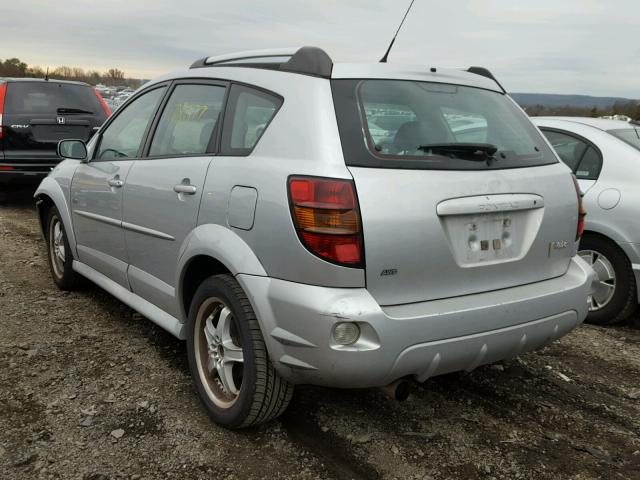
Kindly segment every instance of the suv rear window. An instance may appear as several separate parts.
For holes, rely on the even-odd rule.
[[[78,110],[102,114],[103,110],[96,95],[89,86],[51,81],[35,82],[8,82],[5,103],[5,112],[15,114],[58,114],[57,109]]]
[[[347,165],[390,168],[439,169],[466,170],[526,167],[556,163],[556,158],[539,133],[526,116],[506,95],[473,87],[436,83],[399,80],[332,80],[332,89],[345,158]]]

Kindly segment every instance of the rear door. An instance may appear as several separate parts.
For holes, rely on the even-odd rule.
[[[420,82],[376,80],[334,80],[332,88],[345,159],[356,185],[363,225],[367,288],[381,305],[392,305],[452,297],[522,285],[562,275],[567,270],[575,241],[578,211],[576,194],[569,170],[558,161],[536,129],[508,97],[497,92],[468,87]],[[375,125],[373,133],[368,129],[369,121]]]
[[[72,216],[79,260],[128,289],[128,283],[126,273],[128,265],[124,231],[122,227],[122,200],[125,183],[136,158],[140,157],[145,136],[148,131],[161,100],[166,90],[166,86],[160,86],[140,95],[130,103],[121,109],[100,134],[93,156],[87,163],[81,163],[75,171],[71,187]]]
[[[129,174],[124,189],[123,224],[130,265],[128,275],[132,291],[173,315],[179,315],[175,308],[175,278],[179,251],[186,236],[196,225],[199,205],[208,168],[215,152],[219,121],[227,90],[225,83],[206,81],[191,80],[176,82],[163,108],[153,135],[147,144],[145,157],[136,161]]]
[[[99,126],[107,119],[107,113],[95,91],[88,85],[50,80],[48,81],[11,81],[7,83],[3,117],[3,146],[6,162],[26,164],[34,167],[55,165],[60,159],[56,156],[56,147],[59,140],[66,139],[74,139],[89,140],[94,128]]]

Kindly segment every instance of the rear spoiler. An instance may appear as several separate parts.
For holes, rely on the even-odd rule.
[[[503,86],[499,82],[494,76],[487,68],[478,66],[470,66],[466,71],[470,73],[476,74],[492,80],[496,83],[503,93],[507,93]]]

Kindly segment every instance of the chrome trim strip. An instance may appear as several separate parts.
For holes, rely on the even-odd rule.
[[[443,201],[438,204],[436,209],[439,216],[458,215],[465,215],[489,213],[498,213],[512,211],[539,209],[544,207],[544,200],[541,196],[533,194],[491,194],[487,195],[455,198]]]
[[[121,221],[113,218],[100,215],[93,213],[80,210],[73,210],[73,212],[81,216],[114,226],[121,227]]]
[[[165,233],[148,228],[126,222],[122,222],[122,226],[124,229],[143,234],[166,240],[173,241],[176,239],[174,237]]]

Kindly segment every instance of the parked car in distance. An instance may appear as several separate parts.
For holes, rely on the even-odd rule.
[[[75,139],[88,140],[94,132],[110,115],[110,111],[96,90],[84,83],[49,79],[51,80],[24,78],[0,78],[0,190],[15,185],[36,185],[61,161],[56,152],[58,141],[70,138]]]
[[[577,327],[585,317],[594,271],[575,254],[583,219],[578,185],[536,128],[485,69],[477,73],[388,64],[335,64],[321,48],[306,48],[252,52],[200,59],[189,68],[149,82],[119,108],[90,142],[64,141],[58,145],[64,160],[35,192],[55,283],[62,289],[72,289],[83,275],[187,343],[189,363],[196,389],[212,420],[231,428],[252,426],[279,415],[288,405],[295,383],[351,388],[384,386],[403,397],[407,376],[423,381],[432,376],[477,367],[546,345]],[[473,144],[462,124],[465,115],[473,126]]]
[[[640,217],[640,126],[622,121],[593,118],[571,117],[534,117],[533,121],[545,135],[561,158],[574,171],[584,195],[585,207],[588,213],[585,220],[585,232],[580,243],[579,254],[592,265],[599,278],[599,283],[591,298],[590,309],[587,321],[597,324],[615,324],[626,320],[636,310],[640,293]]]

